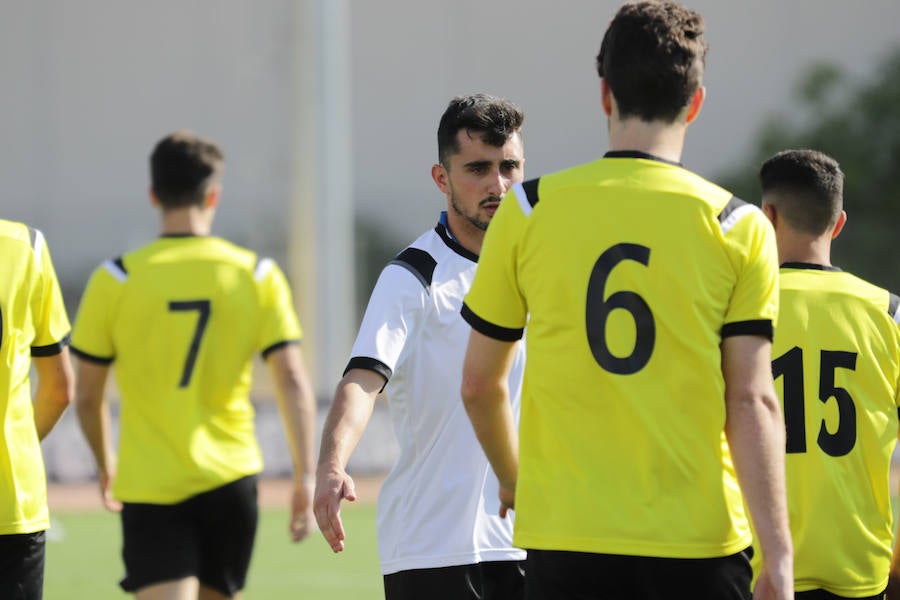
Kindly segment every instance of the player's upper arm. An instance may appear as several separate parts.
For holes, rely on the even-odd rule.
[[[382,380],[379,389],[390,379],[406,347],[407,340],[417,335],[426,312],[431,292],[432,276],[437,263],[425,250],[409,247],[402,252],[382,270],[371,294],[344,373],[345,376],[353,370],[365,370],[373,373]]]
[[[513,341],[521,338],[527,320],[528,308],[519,285],[517,266],[519,247],[522,236],[534,208],[538,201],[538,179],[514,185],[508,192],[491,222],[486,234],[476,274],[472,286],[465,299],[462,311],[463,317],[470,325],[484,335],[505,341]]]
[[[106,366],[114,360],[116,352],[113,340],[112,326],[118,301],[124,284],[127,279],[127,272],[122,265],[121,260],[105,262],[94,271],[88,282],[81,300],[72,334],[72,351],[77,357]]]
[[[731,214],[737,215],[723,227],[725,246],[735,273],[735,280],[731,298],[726,313],[722,333],[723,338],[738,335],[758,335],[771,340],[778,313],[778,259],[773,228],[761,211],[754,206],[744,203],[739,210]]]
[[[257,340],[257,348],[265,358],[272,352],[286,345],[298,343],[302,337],[302,332],[293,303],[293,297],[286,278],[275,261],[268,258],[260,258],[256,264],[253,275],[257,288],[261,314]]]

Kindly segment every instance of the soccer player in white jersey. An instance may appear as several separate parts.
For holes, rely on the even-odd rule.
[[[498,484],[475,437],[459,396],[461,369],[469,328],[460,316],[461,304],[474,276],[485,231],[507,189],[523,179],[522,111],[510,101],[482,94],[453,98],[441,119],[438,130],[439,163],[432,167],[432,178],[448,202],[436,226],[419,237],[385,267],[376,284],[323,431],[314,504],[318,526],[335,553],[344,549],[345,532],[340,517],[341,500],[355,500],[354,482],[344,469],[368,422],[378,393],[384,389],[400,448],[399,458],[382,486],[377,509],[378,544],[386,599],[514,599],[522,596],[524,551],[512,547],[512,520],[499,518]],[[513,410],[517,415],[524,354],[520,346],[509,381]]]

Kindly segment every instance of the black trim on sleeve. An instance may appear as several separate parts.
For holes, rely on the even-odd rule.
[[[114,362],[114,358],[109,358],[97,356],[83,351],[72,345],[70,348],[71,352],[76,356],[84,360],[98,364],[108,365]]]
[[[723,338],[740,335],[751,335],[764,337],[772,341],[774,333],[774,329],[772,321],[768,319],[741,321],[723,324],[720,336]]]
[[[733,195],[728,202],[717,216],[719,223],[723,223],[734,211],[743,206],[749,204]]]
[[[517,341],[522,338],[524,332],[524,328],[507,328],[496,325],[483,319],[476,314],[464,303],[461,310],[461,316],[473,329],[486,336],[500,341],[511,342]]]
[[[64,348],[70,344],[70,333],[68,333],[59,341],[52,344],[41,346],[31,346],[31,357],[45,357],[54,356],[60,354]]]
[[[371,357],[356,356],[350,359],[342,375],[345,376],[351,369],[361,369],[373,371],[384,377],[385,381],[379,392],[383,391],[392,375],[392,369],[381,361]]]
[[[890,316],[896,320],[897,318],[898,309],[900,309],[900,296],[893,293],[889,293],[889,306],[888,311]]]
[[[297,345],[301,344],[299,339],[291,339],[289,340],[284,340],[273,344],[267,347],[261,351],[262,360],[266,360],[271,353],[284,347],[295,344]]]
[[[123,258],[122,256],[115,257],[112,261],[123,273],[127,274],[128,272],[124,265]]]
[[[538,188],[540,178],[535,178],[522,183],[522,187],[526,195],[526,200],[533,209],[539,200]]]
[[[430,290],[434,270],[437,264],[434,258],[427,252],[421,249],[412,247],[408,247],[395,257],[389,264],[399,266],[404,268],[411,272],[422,284],[426,290]]]

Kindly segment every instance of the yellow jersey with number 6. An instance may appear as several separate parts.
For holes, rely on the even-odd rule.
[[[527,323],[525,369],[520,430],[520,467],[516,493],[515,545],[521,548],[680,558],[712,558],[737,553],[750,545],[751,535],[724,431],[725,409],[720,344],[724,336],[740,335],[771,336],[777,309],[777,263],[773,229],[760,210],[676,164],[641,153],[614,152],[597,161],[516,185],[503,201],[486,234],[478,269],[462,314],[477,331],[500,340],[518,339]]]
[[[258,259],[254,253],[211,235],[163,237],[136,251],[106,262],[95,270],[84,293],[74,327],[71,350],[82,359],[113,365],[121,397],[118,471],[112,492],[121,501],[170,504],[262,470],[262,457],[254,431],[254,411],[250,401],[252,357],[299,340],[301,333],[285,277],[272,259]]]

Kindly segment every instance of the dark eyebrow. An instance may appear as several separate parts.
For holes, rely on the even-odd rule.
[[[505,166],[512,167],[518,167],[521,163],[521,161],[517,159],[509,159],[508,160],[504,160],[501,164]]]
[[[485,160],[479,161],[473,161],[465,163],[464,166],[468,168],[487,167],[491,166],[491,161]]]

